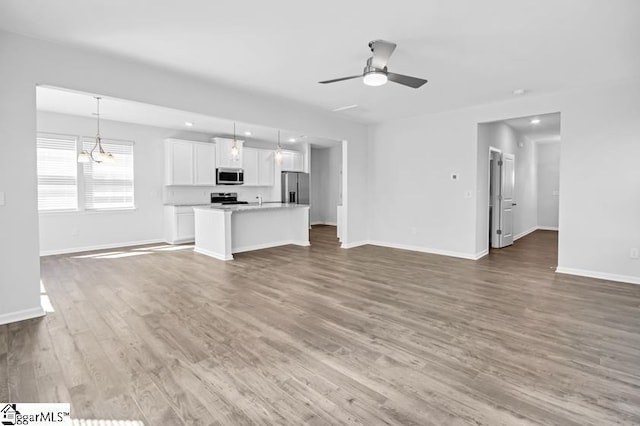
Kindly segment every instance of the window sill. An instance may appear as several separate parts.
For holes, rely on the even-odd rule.
[[[79,214],[83,215],[86,214],[90,215],[103,213],[134,212],[138,210],[137,206],[130,208],[119,208],[107,209],[85,210],[57,210],[39,211],[38,214],[42,216],[67,215]]]

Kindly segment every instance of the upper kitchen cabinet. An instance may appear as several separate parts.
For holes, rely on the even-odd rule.
[[[194,150],[195,164],[194,177],[195,185],[216,185],[216,149],[214,144],[208,143],[194,143]]]
[[[216,151],[214,144],[175,139],[167,139],[165,142],[165,185],[195,185],[210,186],[215,185]]]
[[[221,168],[243,168],[243,145],[244,141],[238,140],[235,141],[238,149],[238,156],[234,159],[232,154],[232,150],[234,143],[233,139],[215,137],[211,139],[215,142],[216,150],[216,167]]]
[[[304,155],[300,152],[295,151],[283,150],[282,153],[281,170],[283,171],[304,172]]]
[[[244,148],[243,152],[244,174],[244,186],[274,186],[274,166],[275,168],[273,151],[251,148]]]
[[[275,172],[275,155],[274,151],[266,150],[258,150],[259,171],[258,176],[259,185],[268,186],[272,186],[276,183],[274,182]]]

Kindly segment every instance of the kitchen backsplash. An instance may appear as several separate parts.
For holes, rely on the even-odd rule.
[[[243,201],[254,202],[257,196],[262,196],[264,201],[280,201],[280,181],[277,179],[274,186],[268,187],[245,187],[241,185],[236,186],[232,185],[221,186],[203,187],[176,186],[164,187],[164,204],[183,204],[192,203],[197,204],[210,202],[210,194],[213,192],[237,192],[239,200]]]

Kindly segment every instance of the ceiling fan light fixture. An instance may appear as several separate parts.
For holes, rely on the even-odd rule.
[[[370,86],[381,86],[387,83],[388,79],[387,75],[384,71],[375,70],[374,71],[370,71],[364,74],[363,79],[363,84]]]

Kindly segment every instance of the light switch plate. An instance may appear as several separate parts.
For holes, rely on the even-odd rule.
[[[5,192],[0,192],[0,206],[4,206],[5,204]]]

